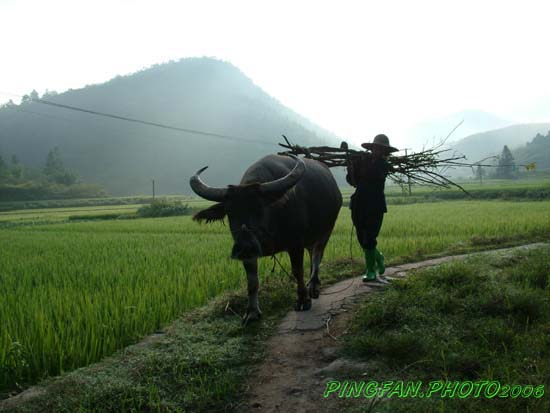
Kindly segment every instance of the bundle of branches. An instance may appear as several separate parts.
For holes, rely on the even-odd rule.
[[[455,154],[449,154],[450,149],[441,149],[445,141],[441,143],[432,148],[423,150],[419,152],[398,156],[389,155],[388,162],[391,166],[389,177],[395,182],[401,185],[409,184],[427,185],[445,188],[455,187],[467,193],[464,188],[443,175],[448,168],[458,166],[472,166],[459,161],[466,158]],[[348,166],[353,162],[373,155],[370,151],[357,150],[349,149],[346,142],[342,142],[340,148],[326,146],[306,147],[291,144],[283,134],[286,144],[278,143],[288,151],[278,153],[285,154],[301,155],[324,163],[329,167]]]

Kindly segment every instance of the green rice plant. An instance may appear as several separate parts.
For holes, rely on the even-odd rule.
[[[232,242],[227,226],[221,223],[201,225],[184,216],[166,218],[52,223],[40,225],[25,225],[0,229],[0,389],[8,390],[24,384],[34,382],[47,375],[53,375],[89,364],[163,327],[189,310],[203,305],[222,292],[242,287],[246,283],[242,264],[229,258]],[[390,206],[379,239],[379,247],[385,254],[389,263],[419,259],[430,254],[457,252],[480,247],[471,243],[476,236],[518,243],[546,237],[550,234],[550,202],[471,202],[461,201],[439,203]],[[362,261],[359,246],[353,234],[349,210],[343,207],[327,247],[321,272],[321,280],[341,278],[350,272],[327,274],[327,269],[334,263],[347,261],[351,253],[359,269]],[[269,277],[287,278],[286,272],[277,267],[274,275],[270,276],[273,263],[268,257],[260,260],[259,270],[261,279],[260,295],[269,293]],[[282,307],[291,309],[293,302],[283,295],[278,302]],[[287,272],[291,269],[285,253],[279,258]],[[440,308],[452,308],[452,300],[438,301]],[[72,210],[63,214],[74,215]]]

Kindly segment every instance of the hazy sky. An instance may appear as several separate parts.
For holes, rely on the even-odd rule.
[[[194,56],[210,56],[229,61],[238,67],[258,85],[281,102],[342,137],[357,141],[369,140],[377,133],[386,132],[395,144],[402,146],[402,130],[416,122],[465,109],[481,109],[515,121],[550,121],[534,111],[538,102],[549,101],[550,93],[550,19],[550,2],[546,1],[341,1],[154,1],[30,1],[0,0],[0,92],[26,94],[34,88],[41,94],[46,89],[61,91],[107,80],[118,74],[126,74],[160,62]],[[0,94],[0,104],[12,97]]]

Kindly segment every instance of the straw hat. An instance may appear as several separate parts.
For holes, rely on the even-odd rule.
[[[390,147],[389,139],[386,135],[382,134],[377,134],[374,139],[372,143],[363,143],[361,146],[366,149],[372,150],[374,146],[382,147],[386,148],[388,152],[396,152],[400,150],[396,148],[391,146]]]

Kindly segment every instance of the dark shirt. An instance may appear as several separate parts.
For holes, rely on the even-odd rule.
[[[351,171],[349,167],[346,179],[349,184],[356,187],[356,190],[352,197],[350,208],[362,210],[362,212],[387,212],[386,202],[384,193],[385,181],[386,177],[391,169],[390,164],[383,158],[373,159],[371,154],[365,153],[361,158],[353,161]]]

